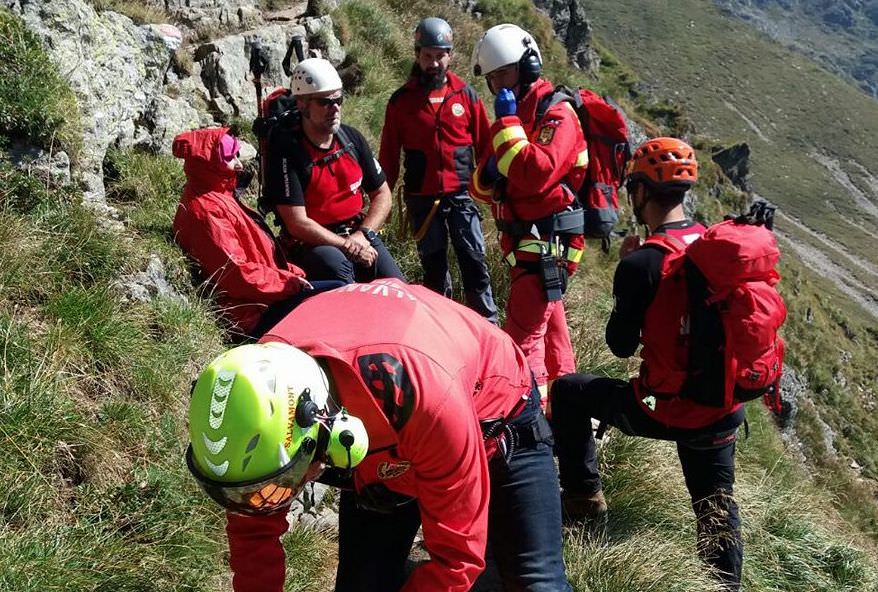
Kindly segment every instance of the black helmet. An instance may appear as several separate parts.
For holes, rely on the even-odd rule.
[[[415,30],[415,48],[428,47],[451,49],[453,48],[453,33],[449,24],[443,19],[436,17],[429,17],[422,20],[417,26]]]

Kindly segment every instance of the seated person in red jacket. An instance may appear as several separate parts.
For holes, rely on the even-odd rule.
[[[341,79],[330,62],[319,58],[308,58],[299,63],[291,74],[291,91],[301,112],[301,128],[290,127],[271,137],[267,156],[264,193],[267,207],[275,212],[283,230],[282,241],[291,243],[290,256],[313,279],[336,279],[347,283],[386,277],[404,277],[378,234],[391,210],[391,194],[384,176],[366,140],[358,130],[341,123],[341,110],[344,99]]]
[[[238,157],[238,139],[228,133],[228,128],[208,128],[181,133],[173,140],[173,155],[183,159],[187,182],[173,222],[174,237],[183,250],[197,263],[204,278],[215,286],[217,300],[232,331],[247,336],[258,337],[282,318],[296,305],[312,293],[340,286],[342,282],[320,282],[312,286],[301,269],[286,261],[271,231],[259,214],[238,200],[234,193],[237,175],[242,167]]]

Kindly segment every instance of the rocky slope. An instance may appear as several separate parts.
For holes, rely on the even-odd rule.
[[[878,0],[837,0],[828,2],[820,0],[715,0],[716,4],[734,16],[748,21],[775,39],[815,59],[830,69],[855,81],[862,90],[873,97],[878,99]]]
[[[297,11],[277,14],[264,13],[250,0],[175,0],[154,3],[160,15],[159,7],[166,8],[167,22],[137,24],[128,16],[109,10],[96,10],[93,3],[82,0],[48,0],[40,1],[2,0],[1,4],[16,13],[42,38],[76,95],[82,115],[83,150],[74,166],[72,176],[86,187],[85,198],[99,208],[107,209],[104,202],[103,161],[109,147],[135,147],[168,154],[173,137],[179,132],[204,125],[227,123],[235,118],[252,119],[256,113],[254,86],[248,72],[250,48],[258,38],[272,57],[262,83],[269,88],[288,83],[280,64],[292,36],[302,35],[310,46],[320,47],[327,58],[339,65],[346,55],[333,33],[329,16],[291,16],[304,11],[304,2]],[[12,156],[21,160],[65,161],[59,154],[48,155],[27,146],[18,146]],[[210,41],[198,40],[209,35]]]

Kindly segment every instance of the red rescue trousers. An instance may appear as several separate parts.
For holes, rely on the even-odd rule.
[[[551,302],[547,301],[541,277],[535,273],[528,272],[519,267],[513,267],[511,271],[511,282],[506,311],[506,321],[503,328],[523,351],[535,376],[537,384],[541,386],[561,376],[575,371],[575,358],[568,328],[563,300]]]

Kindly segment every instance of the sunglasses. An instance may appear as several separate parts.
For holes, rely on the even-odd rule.
[[[339,95],[341,96],[330,98],[326,97],[316,98],[310,99],[315,102],[322,107],[328,108],[333,105],[341,106],[344,101],[344,95]]]

